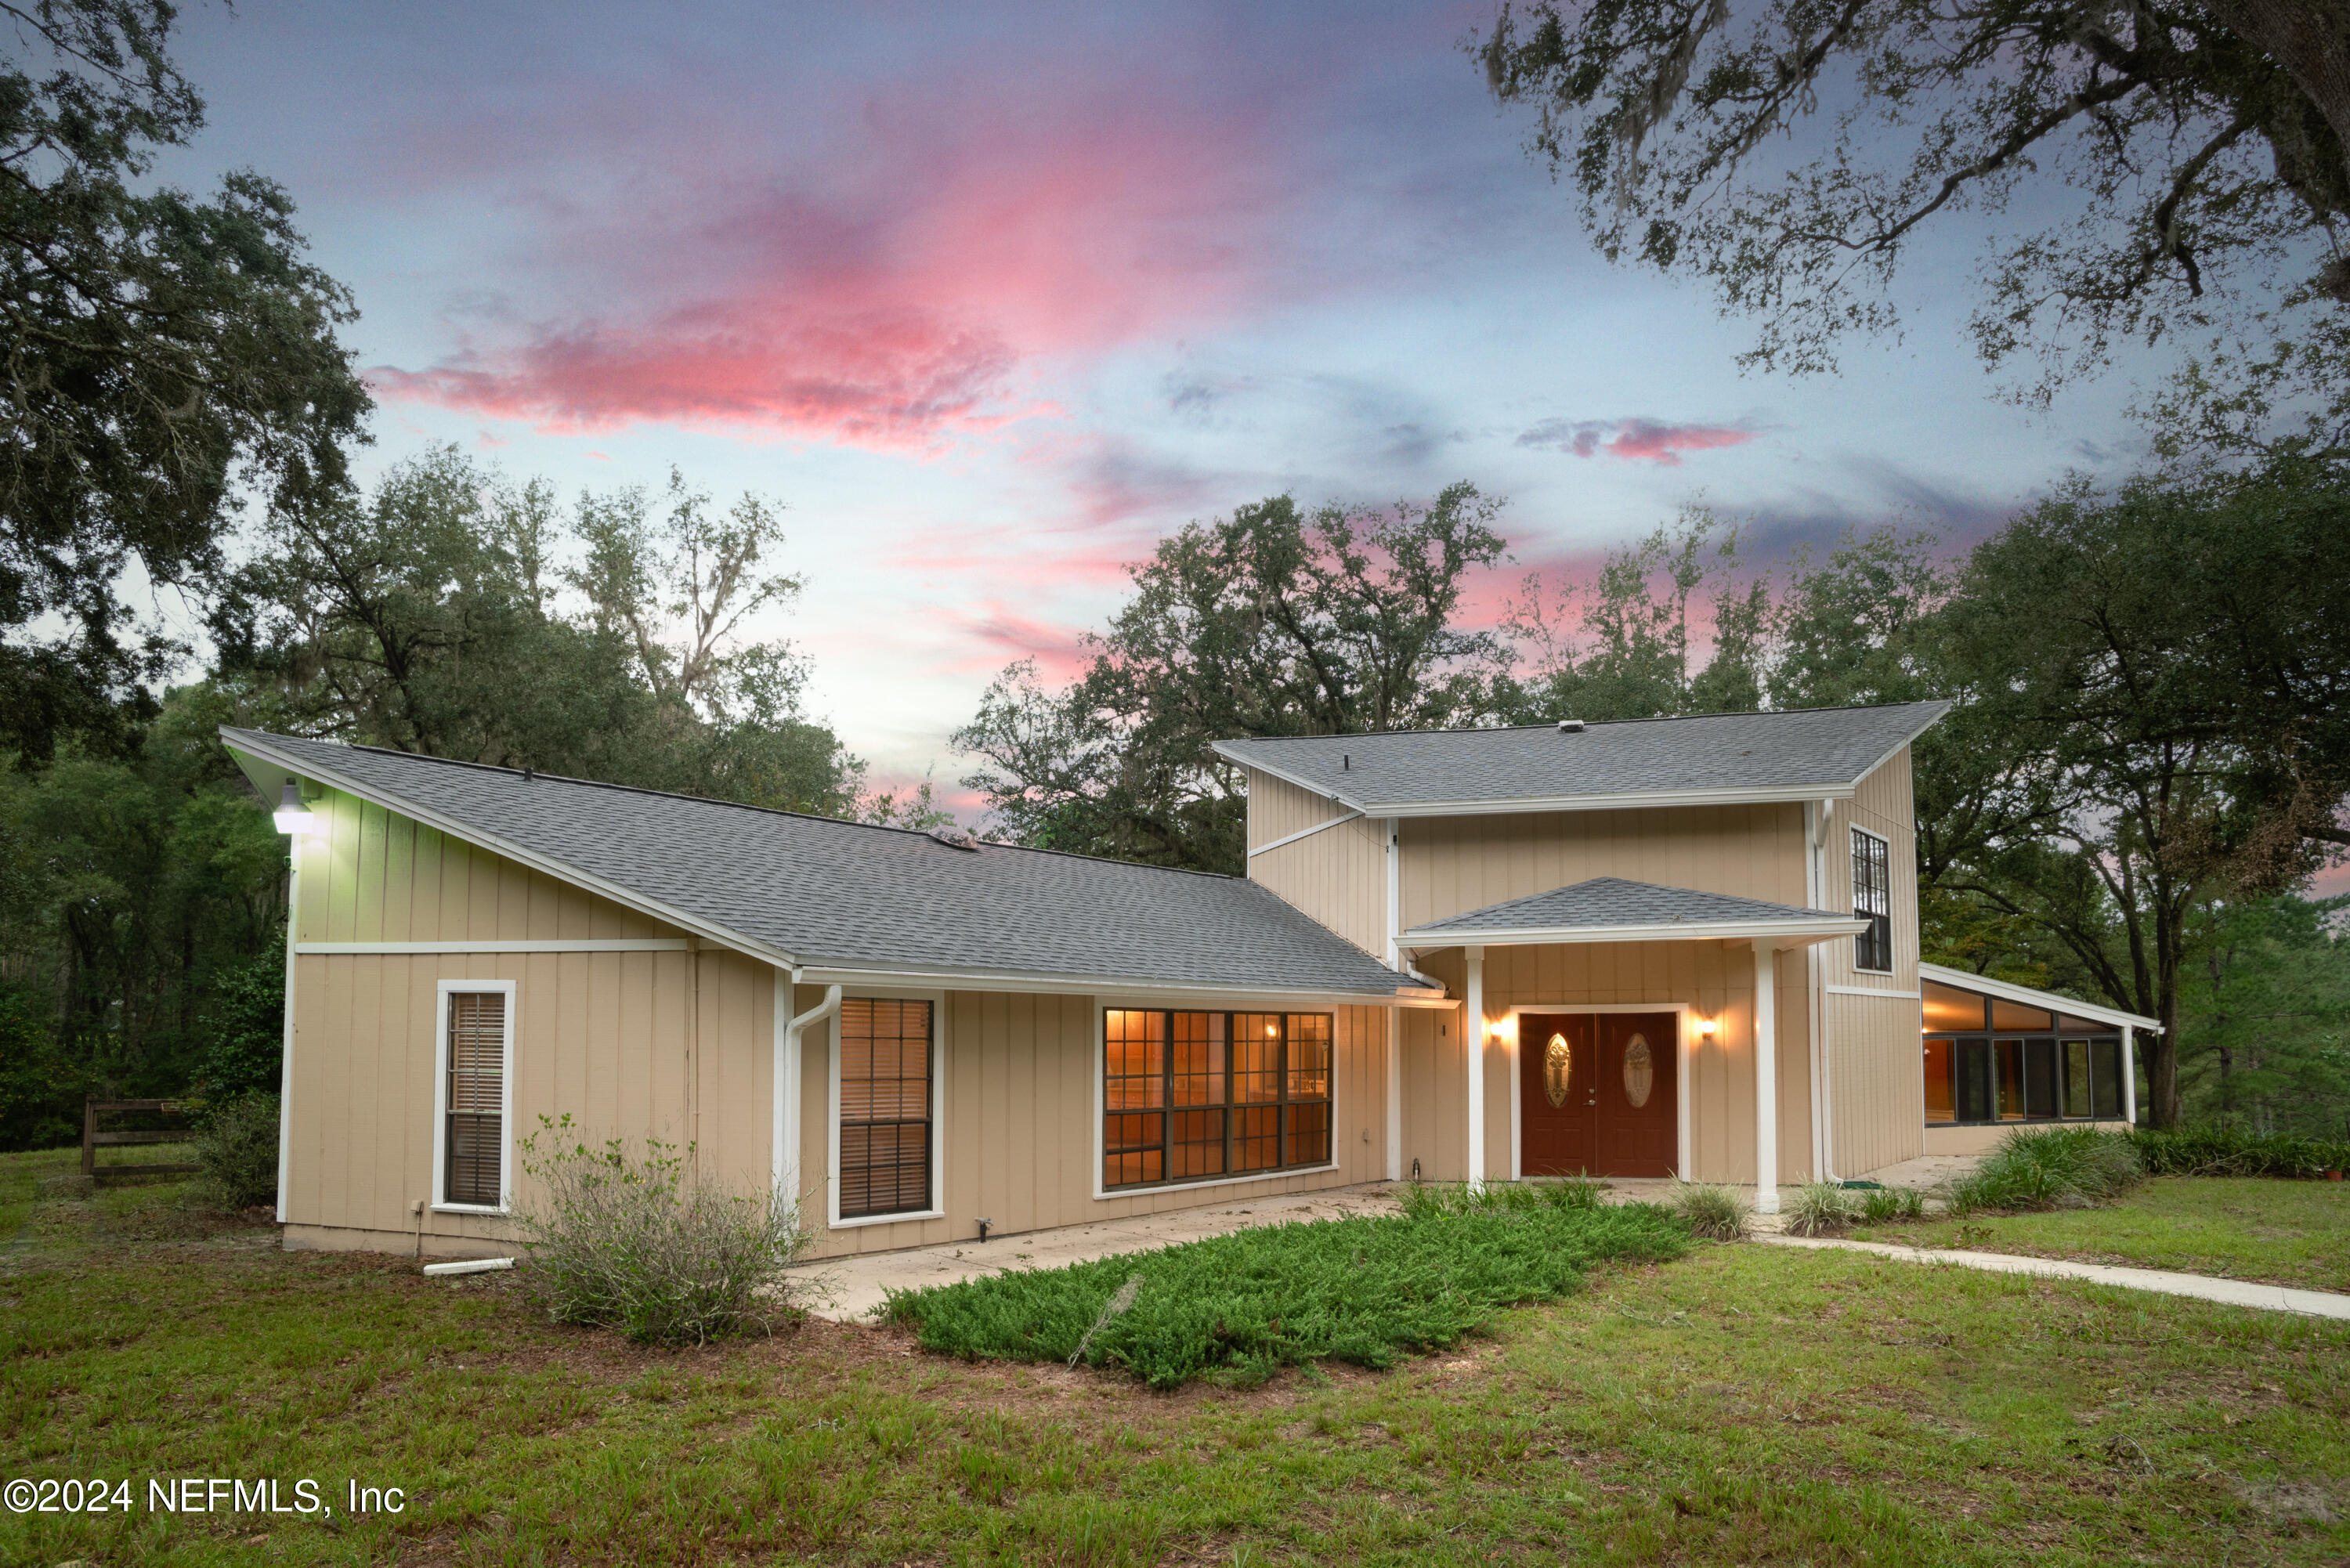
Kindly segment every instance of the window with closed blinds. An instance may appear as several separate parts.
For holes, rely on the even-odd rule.
[[[447,1069],[445,1105],[443,1202],[498,1208],[502,1203],[506,1021],[506,996],[494,992],[452,992],[448,995]]]
[[[1868,927],[1856,937],[1856,969],[1887,973],[1893,969],[1890,936],[1891,898],[1888,846],[1886,840],[1856,827],[1852,831],[1853,858],[1853,896],[1855,914],[1867,919]]]
[[[932,1004],[926,1001],[844,999],[840,1005],[841,1049],[839,1084],[840,1215],[845,1219],[923,1211],[931,1208]]]

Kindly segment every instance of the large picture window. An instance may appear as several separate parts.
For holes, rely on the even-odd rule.
[[[1856,968],[1866,971],[1889,972],[1893,970],[1891,941],[1891,898],[1888,841],[1857,827],[1852,829],[1854,914],[1868,920],[1867,929],[1856,935]]]
[[[1202,1180],[1329,1163],[1332,1154],[1330,1093],[1333,1044],[1332,1015],[1113,1010],[1104,1019],[1104,1188],[1116,1189]]]
[[[2125,1060],[2118,1031],[2106,1024],[1927,980],[1921,984],[1925,1120],[1929,1124],[1974,1124],[2066,1119],[2117,1119],[2123,1112]]]
[[[933,1020],[931,1002],[844,998],[840,1004],[839,1120],[839,1213],[843,1220],[925,1211],[932,1208]]]

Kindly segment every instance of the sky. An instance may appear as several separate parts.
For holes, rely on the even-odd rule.
[[[1177,527],[1272,493],[1369,504],[1427,497],[1459,478],[1504,498],[1513,564],[1471,597],[1482,614],[1523,571],[1574,575],[1697,501],[1751,522],[1763,556],[1897,515],[1970,540],[2073,470],[2100,471],[2136,449],[2118,382],[2073,393],[2044,416],[2008,407],[1961,338],[1962,279],[1983,234],[1950,225],[1912,265],[1903,340],[1853,343],[1838,376],[1797,379],[1738,371],[1752,324],[1720,318],[1709,295],[1605,263],[1460,44],[1493,15],[1479,4],[1074,5],[524,5],[244,1],[187,11],[181,61],[209,103],[209,128],[162,172],[192,186],[249,165],[287,187],[317,260],[353,290],[361,315],[347,331],[380,402],[363,474],[442,441],[567,491],[665,483],[672,465],[723,502],[752,490],[785,506],[785,568],[809,581],[798,605],[755,629],[794,640],[814,662],[808,705],[890,784],[928,777],[970,815],[948,737],[1004,665],[1025,657],[1065,675],[1123,595],[1125,566]]]

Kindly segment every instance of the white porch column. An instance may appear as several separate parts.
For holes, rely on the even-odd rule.
[[[1777,1177],[1778,1162],[1778,1112],[1776,1088],[1775,993],[1775,946],[1769,939],[1756,939],[1753,943],[1755,958],[1754,1011],[1754,1044],[1757,1160],[1755,1210],[1762,1213],[1778,1213]]]
[[[1471,1189],[1482,1189],[1484,1184],[1485,1114],[1483,1062],[1485,1032],[1483,1008],[1482,947],[1464,947],[1466,973],[1463,1026],[1467,1075],[1467,1179]]]
[[[2121,1064],[2123,1113],[2126,1120],[2134,1127],[2137,1119],[2136,1071],[2134,1038],[2134,1026],[2124,1023],[2121,1032],[2122,1057]]]
[[[1399,1182],[1403,1177],[1401,1086],[1401,1009],[1390,1004],[1386,1010],[1388,1035],[1384,1131],[1386,1179]]]

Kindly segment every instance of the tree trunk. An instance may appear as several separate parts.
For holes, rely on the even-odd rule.
[[[2350,0],[2205,0],[2205,9],[2274,60],[2325,119],[2345,149],[2350,149]]]

